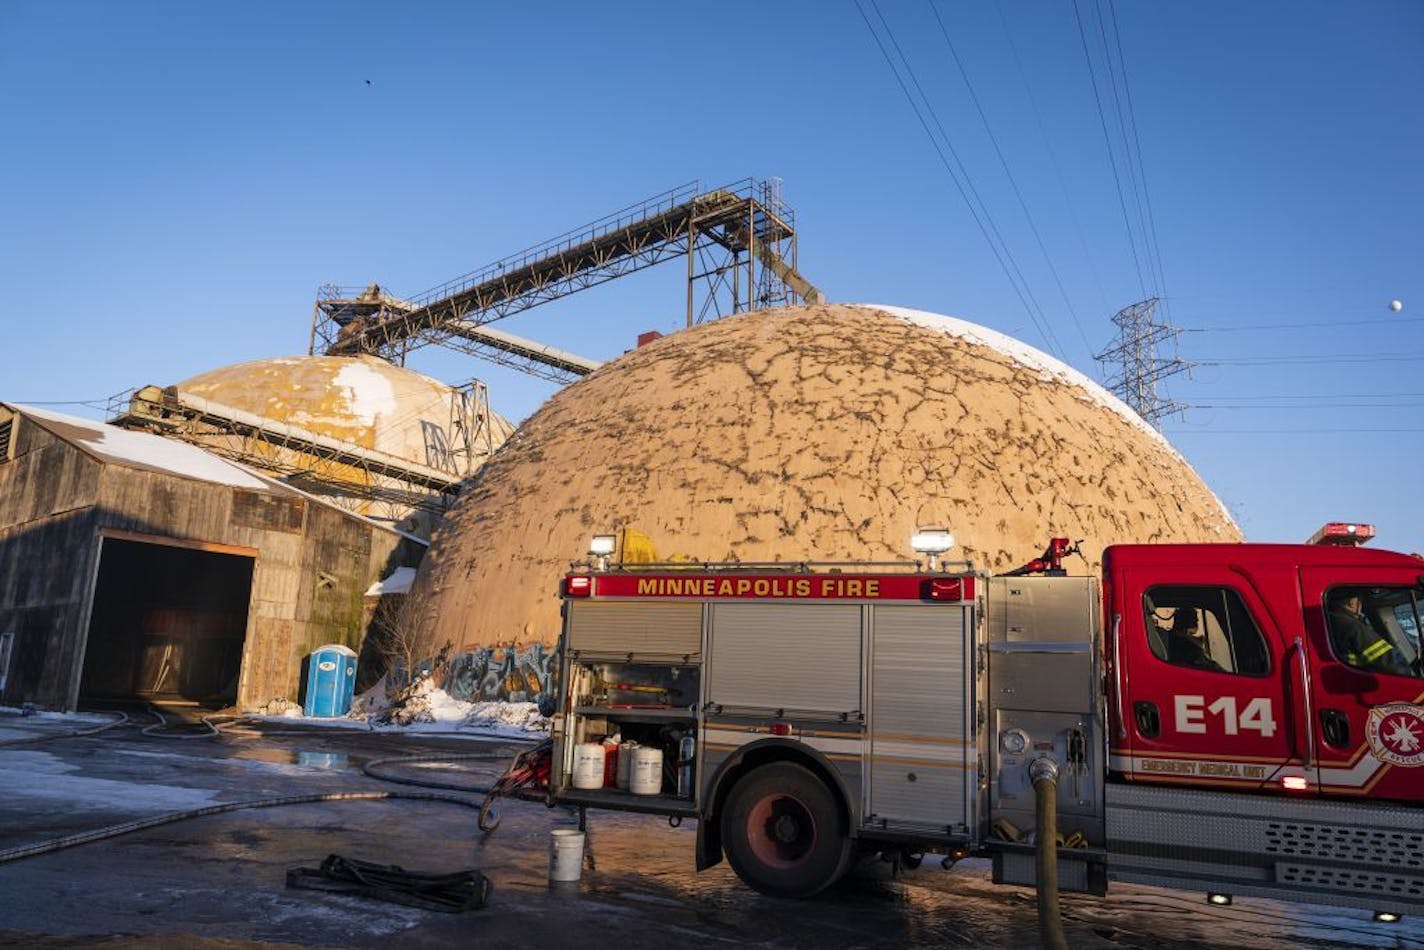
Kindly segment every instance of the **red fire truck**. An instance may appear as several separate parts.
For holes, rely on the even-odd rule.
[[[1110,879],[1229,894],[1330,903],[1399,915],[1424,903],[1424,563],[1418,557],[1341,545],[1119,545],[1103,552],[1101,577],[1069,576],[1061,562],[1074,548],[1063,538],[1022,569],[1000,577],[939,561],[932,536],[928,564],[609,564],[610,544],[566,576],[550,796],[556,802],[697,819],[696,860],[699,871],[726,858],[743,881],[768,894],[805,897],[836,881],[856,854],[990,856],[998,883],[1034,884],[1035,779],[1048,773],[1056,789],[1058,886],[1103,894]]]

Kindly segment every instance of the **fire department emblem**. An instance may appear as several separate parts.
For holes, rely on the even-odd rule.
[[[1365,731],[1368,743],[1374,754],[1382,761],[1404,767],[1424,766],[1424,707],[1407,703],[1392,703],[1373,708],[1370,712]]]

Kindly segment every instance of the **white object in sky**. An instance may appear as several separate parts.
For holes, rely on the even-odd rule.
[[[1394,312],[1398,312],[1402,310],[1403,305],[1401,300],[1395,299],[1390,301],[1389,305],[1389,309]]]

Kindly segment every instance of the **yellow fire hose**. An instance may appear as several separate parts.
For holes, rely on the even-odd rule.
[[[1067,950],[1067,943],[1062,926],[1058,895],[1057,841],[1056,809],[1058,766],[1051,758],[1040,757],[1030,765],[1030,777],[1035,791],[1036,813],[1036,849],[1035,864],[1038,914],[1041,940],[1045,950]]]

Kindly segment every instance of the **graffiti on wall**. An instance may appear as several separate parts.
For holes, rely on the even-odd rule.
[[[453,698],[469,702],[488,701],[533,702],[549,688],[552,670],[553,652],[542,643],[521,647],[512,645],[480,648],[456,654],[449,659],[443,689]]]

